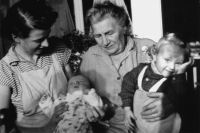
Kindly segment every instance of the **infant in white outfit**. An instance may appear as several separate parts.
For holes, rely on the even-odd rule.
[[[39,104],[44,113],[45,113],[50,119],[53,114],[55,106],[62,102],[66,102],[67,100],[67,105],[69,106],[68,111],[67,111],[63,113],[64,117],[58,124],[54,133],[91,133],[93,132],[89,122],[87,119],[86,114],[86,104],[90,105],[96,107],[94,106],[102,107],[103,103],[100,97],[98,96],[93,88],[91,89],[90,83],[88,78],[82,75],[76,75],[71,78],[70,78],[68,86],[68,92],[66,96],[62,95],[58,96],[60,97],[54,101],[53,102],[51,97],[47,95],[43,96],[40,101]]]

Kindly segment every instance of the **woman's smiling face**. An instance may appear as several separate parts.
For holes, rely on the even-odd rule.
[[[124,36],[125,28],[121,27],[118,23],[113,17],[109,16],[107,16],[107,17],[100,21],[93,24],[92,25],[92,29],[94,37],[97,43],[101,48],[104,52],[111,56],[113,56],[119,54],[123,52],[125,46],[124,41]]]

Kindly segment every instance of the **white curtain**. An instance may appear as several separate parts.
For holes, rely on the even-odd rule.
[[[54,9],[54,10],[58,12],[58,17],[55,24],[52,26],[52,30],[50,36],[57,36],[59,37],[64,35],[64,32],[70,32],[75,29],[75,28],[72,18],[70,10],[68,4],[67,0],[47,0],[51,5]]]
[[[94,5],[94,4],[99,3],[103,3],[105,1],[109,1],[119,6],[125,7],[124,8],[126,11],[129,17],[130,25],[129,33],[133,35],[133,31],[132,33],[133,29],[132,26],[132,22],[130,18],[130,15],[129,14],[126,6],[124,0],[94,0],[93,3],[93,7]]]

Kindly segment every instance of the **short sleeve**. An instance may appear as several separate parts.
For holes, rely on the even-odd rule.
[[[6,64],[2,59],[0,62],[0,84],[5,86],[12,87],[13,87],[14,83],[15,84],[13,76],[12,77],[13,74],[11,70],[7,64],[6,66]]]
[[[58,40],[56,40],[55,42],[54,40],[54,45],[55,43],[56,47],[54,47],[54,50],[60,63],[62,67],[66,67],[64,66],[68,65],[71,55],[71,50],[63,43]]]

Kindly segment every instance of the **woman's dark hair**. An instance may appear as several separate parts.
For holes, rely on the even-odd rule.
[[[22,38],[26,38],[28,37],[31,30],[36,29],[45,30],[50,29],[50,28],[53,24],[57,18],[58,16],[57,12],[56,12],[43,0],[21,0],[12,6],[8,11],[7,15],[3,21],[3,35],[8,38],[12,39],[12,34],[18,37]]]
[[[97,3],[90,9],[88,11],[86,15],[86,20],[85,20],[87,25],[90,26],[95,23],[101,21],[106,18],[108,17],[112,17],[113,18],[117,20],[115,21],[119,23],[118,24],[122,27],[128,27],[130,24],[129,18],[127,13],[125,9],[123,8],[125,7],[118,6],[108,1],[106,1],[102,3]]]

